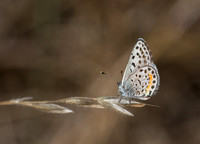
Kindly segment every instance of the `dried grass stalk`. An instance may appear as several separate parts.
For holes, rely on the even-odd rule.
[[[67,104],[83,107],[89,108],[106,109],[114,110],[115,111],[129,116],[133,116],[134,115],[123,107],[127,107],[125,106],[134,107],[143,107],[146,105],[152,106],[156,106],[157,107],[156,105],[147,104],[133,100],[130,101],[126,99],[122,99],[119,103],[119,97],[115,96],[106,96],[97,98],[81,97],[70,97],[65,99],[61,99],[53,101],[30,101],[31,97],[27,97],[16,99],[14,99],[7,101],[0,102],[0,106],[9,105],[18,105],[30,107],[41,111],[49,113],[64,114],[69,113],[73,113],[73,111],[71,110],[66,107],[60,105]]]

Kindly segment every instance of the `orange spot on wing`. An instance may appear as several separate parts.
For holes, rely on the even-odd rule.
[[[152,85],[152,83],[153,79],[152,74],[149,73],[148,75],[149,75],[150,80],[146,90],[147,94],[149,90]]]

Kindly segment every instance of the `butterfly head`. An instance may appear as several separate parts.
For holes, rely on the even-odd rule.
[[[118,81],[117,82],[119,93],[123,93],[124,89],[124,85],[123,87],[122,82]]]

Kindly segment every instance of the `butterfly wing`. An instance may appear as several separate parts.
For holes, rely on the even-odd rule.
[[[158,88],[159,84],[159,77],[156,66],[154,65],[147,65],[149,66],[144,66],[142,67],[133,74],[127,79],[125,84],[124,87],[129,90],[129,96],[135,98],[142,99],[140,100],[145,100],[149,99]]]
[[[157,88],[158,90],[159,82],[159,76],[157,68],[153,62],[151,52],[148,46],[144,40],[140,38],[139,38],[131,53],[128,63],[123,76],[122,83],[122,84],[127,91],[128,89],[128,96],[131,97],[140,99],[144,100],[149,99],[150,95],[151,97]]]
[[[124,83],[130,76],[132,74],[136,71],[142,66],[140,65],[146,65],[152,63],[152,62],[151,58],[152,60],[151,52],[146,44],[146,42],[141,38],[139,38],[137,43],[135,45],[133,49],[129,58],[128,64],[127,65],[122,79],[122,83]]]

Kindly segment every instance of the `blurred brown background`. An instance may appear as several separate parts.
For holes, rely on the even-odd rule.
[[[116,95],[117,91],[116,82],[99,74],[100,69],[121,79],[120,71],[125,69],[131,50],[139,37],[144,38],[148,43],[153,53],[154,61],[158,67],[161,79],[161,84],[158,93],[146,102],[161,106],[158,108],[151,107],[139,108],[133,108],[129,109],[136,117],[129,117],[107,110],[99,110],[70,107],[75,110],[75,114],[61,115],[48,114],[29,108],[17,106],[10,106],[0,107],[0,144],[7,144],[108,144],[113,143],[120,144],[124,143],[145,144],[195,144],[200,143],[200,51],[200,0],[142,0],[138,1],[126,0],[118,0],[114,1],[108,0],[39,0],[32,1],[28,0],[1,0],[0,5],[0,101],[29,96],[37,100],[53,100],[73,96],[94,97]]]

